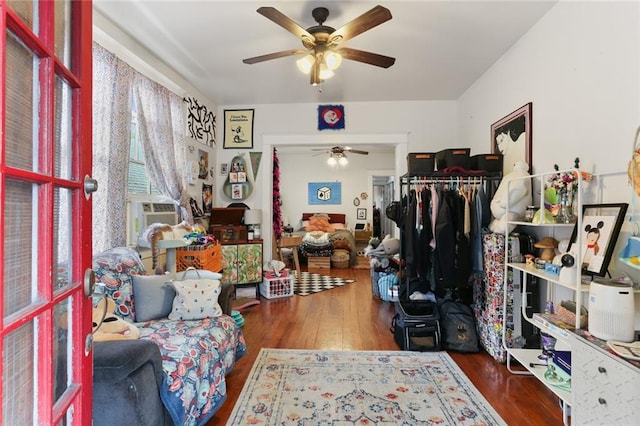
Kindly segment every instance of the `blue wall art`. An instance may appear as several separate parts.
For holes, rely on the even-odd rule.
[[[308,183],[308,205],[341,204],[341,182],[317,182],[311,183]]]

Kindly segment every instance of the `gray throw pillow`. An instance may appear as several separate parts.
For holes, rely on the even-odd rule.
[[[173,303],[176,293],[174,288],[171,283],[172,275],[133,275],[133,293],[135,308],[135,316],[136,322],[142,322],[149,321],[154,319],[167,318],[172,309]]]

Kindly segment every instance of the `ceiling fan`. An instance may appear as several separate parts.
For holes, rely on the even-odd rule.
[[[336,30],[332,27],[324,25],[329,13],[328,8],[320,7],[313,9],[312,15],[317,24],[305,29],[273,7],[259,7],[257,12],[279,25],[299,38],[305,49],[292,49],[244,59],[243,63],[252,64],[284,57],[298,55],[303,57],[297,61],[298,68],[305,73],[310,73],[310,81],[312,85],[316,85],[333,76],[333,71],[340,65],[342,58],[360,62],[384,68],[388,68],[395,63],[395,58],[343,46],[344,42],[391,19],[392,15],[388,9],[378,5]]]
[[[352,149],[351,147],[347,146],[335,146],[330,148],[321,148],[311,149],[314,151],[323,151],[325,153],[330,154],[326,162],[331,166],[338,166],[336,165],[345,166],[349,163],[346,154],[346,153],[350,153],[364,155],[368,155],[368,151]],[[320,155],[319,153],[314,155]]]
[[[316,148],[311,150],[316,151],[323,151],[329,154],[342,155],[348,153],[359,154],[363,155],[367,155],[370,153],[367,151],[354,149],[348,146],[335,146],[330,148]]]

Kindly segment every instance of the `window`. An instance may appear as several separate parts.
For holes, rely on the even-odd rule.
[[[144,149],[141,138],[138,137],[137,111],[135,97],[131,96],[132,109],[131,118],[131,132],[129,152],[129,160],[127,186],[128,195],[151,194],[161,194],[150,181],[146,167],[144,155]]]

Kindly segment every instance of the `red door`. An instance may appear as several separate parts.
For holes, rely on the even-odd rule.
[[[91,266],[91,205],[85,194],[85,177],[91,170],[91,2],[64,0],[0,0],[0,54],[0,233],[3,243],[0,247],[0,295],[1,316],[0,331],[2,358],[0,369],[2,401],[0,425],[87,425],[91,423],[91,394],[92,360],[91,345],[86,343],[91,327],[90,285],[85,286],[85,270]]]

